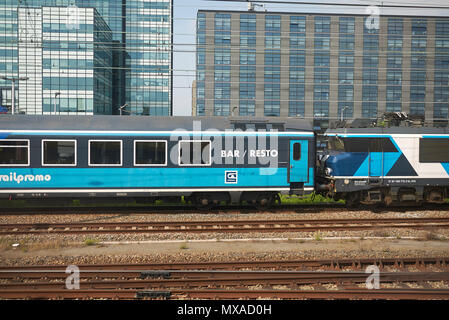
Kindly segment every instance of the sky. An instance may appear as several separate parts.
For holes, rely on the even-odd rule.
[[[220,2],[203,0],[174,0],[174,36],[173,87],[173,110],[175,116],[191,116],[192,87],[192,83],[195,78],[195,68],[196,16],[198,10],[223,10],[246,11],[248,7],[247,3],[238,3],[227,1]],[[269,12],[295,12],[302,13],[313,12],[317,13],[321,12],[326,13],[357,13],[366,14],[366,8],[371,5],[375,5],[381,3],[385,5],[391,4],[400,5],[412,5],[429,6],[436,5],[449,6],[449,0],[406,0],[372,1],[367,0],[351,1],[305,0],[307,2],[346,3],[361,3],[366,5],[366,7],[334,7],[329,6],[287,4],[266,4],[265,9]],[[380,8],[380,15],[415,15],[419,16],[428,15],[449,16],[449,9],[430,9]],[[295,0],[283,0],[282,2],[290,2]]]

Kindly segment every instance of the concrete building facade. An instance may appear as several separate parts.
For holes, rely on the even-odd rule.
[[[449,94],[449,18],[439,17],[381,16],[377,27],[371,24],[367,17],[360,15],[259,12],[251,11],[246,12],[201,10],[197,14],[197,106],[196,115],[229,115],[238,108],[238,115],[297,117],[313,119],[317,125],[326,127],[329,120],[361,118],[375,119],[386,112],[403,112],[425,116],[426,121],[448,120]]]

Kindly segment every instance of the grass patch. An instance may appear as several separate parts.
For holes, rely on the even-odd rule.
[[[84,240],[84,245],[87,246],[92,246],[97,245],[101,242],[99,241],[101,240],[88,238]]]
[[[316,231],[314,234],[314,239],[317,241],[322,241],[323,239],[322,235],[320,231]]]
[[[344,200],[335,201],[335,200],[321,196],[321,195],[312,194],[304,197],[298,197],[285,195],[281,195],[281,203],[284,204],[290,205],[303,204],[310,204],[329,203],[340,203],[345,204]]]
[[[186,244],[188,243],[183,243],[182,245],[181,243],[180,249],[183,250],[189,249],[188,245]]]

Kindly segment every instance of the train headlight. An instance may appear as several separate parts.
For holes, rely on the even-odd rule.
[[[325,170],[325,175],[327,176],[331,176],[332,172],[332,169],[328,167],[326,167]]]

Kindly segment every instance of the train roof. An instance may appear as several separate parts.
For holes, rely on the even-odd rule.
[[[369,128],[342,128],[330,129],[326,130],[325,134],[449,134],[449,128],[439,127],[384,127],[371,127]]]
[[[211,129],[222,130],[233,128],[233,124],[244,124],[271,124],[282,125],[285,131],[302,131],[313,132],[313,128],[310,122],[303,119],[293,118],[269,117],[183,117],[179,116],[167,117],[135,116],[122,116],[100,115],[89,116],[67,115],[0,115],[0,130],[57,130],[90,131],[167,131],[179,129],[194,131]]]

